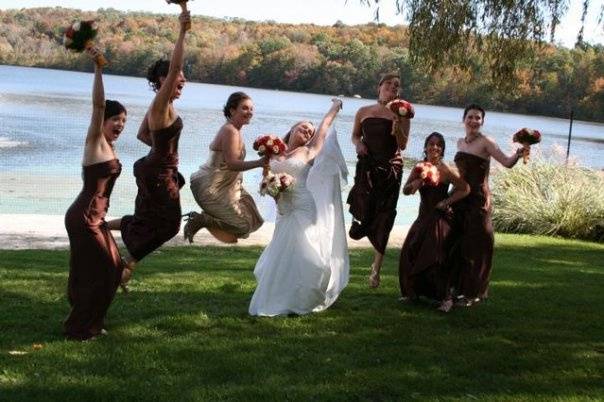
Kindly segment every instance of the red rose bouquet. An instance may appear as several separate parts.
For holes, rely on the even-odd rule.
[[[527,128],[523,128],[516,132],[513,136],[513,142],[521,143],[526,146],[534,145],[541,142],[541,133],[537,130]],[[523,162],[526,164],[528,160],[528,156],[525,152],[523,155]]]
[[[253,149],[257,151],[260,156],[271,155],[279,155],[283,153],[287,148],[286,144],[278,137],[273,135],[265,135],[259,137],[254,141],[253,145]]]
[[[187,12],[187,4],[186,4],[188,0],[167,0],[165,1],[169,4],[177,4],[181,6],[182,12]],[[191,29],[191,24],[189,23],[191,22],[187,23],[186,28],[187,31]]]
[[[411,103],[401,99],[395,99],[395,100],[388,102],[386,105],[387,108],[394,113],[397,117],[401,117],[410,119],[414,117],[414,109]]]
[[[98,26],[94,20],[88,20],[86,21],[79,21],[75,22],[64,30],[63,42],[67,49],[77,52],[81,52],[93,46],[93,39],[97,36]],[[99,55],[96,62],[101,66],[107,64],[107,61],[103,55]]]
[[[294,180],[292,176],[286,173],[275,173],[269,172],[263,179],[260,184],[260,194],[264,196],[264,195],[268,194],[271,196],[276,198],[282,192],[290,190],[294,184]]]
[[[437,167],[429,162],[425,161],[424,162],[420,162],[415,166],[413,170],[423,181],[425,185],[436,186],[439,184],[440,179],[440,175]]]
[[[414,117],[414,109],[410,102],[400,99],[396,99],[387,103],[386,107],[397,116],[392,125],[392,130],[391,134],[396,137],[397,143],[401,149],[405,149],[408,141],[408,136],[403,131],[400,122],[400,118],[410,119]]]

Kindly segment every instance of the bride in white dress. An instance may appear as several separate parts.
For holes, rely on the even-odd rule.
[[[254,269],[257,285],[249,307],[249,315],[270,316],[293,314],[305,314],[324,310],[334,302],[348,282],[349,274],[349,260],[341,196],[340,182],[347,178],[347,168],[338,143],[336,132],[330,127],[342,105],[340,99],[334,99],[330,109],[317,129],[309,122],[298,122],[284,139],[288,146],[286,155],[271,159],[270,168],[275,173],[289,173],[295,180],[291,189],[280,194],[277,199],[277,215],[273,237],[261,255]]]

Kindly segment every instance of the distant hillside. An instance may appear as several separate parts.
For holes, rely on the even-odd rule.
[[[414,102],[437,105],[462,106],[471,101],[481,103],[490,109],[567,117],[569,108],[573,108],[578,119],[604,121],[604,50],[602,46],[571,50],[552,47],[545,47],[535,61],[517,73],[517,81],[506,91],[494,89],[479,55],[468,55],[477,61],[472,72],[461,72],[454,66],[429,74],[409,60],[407,28],[372,24],[353,26],[338,24],[331,27],[252,22],[238,19],[226,20],[194,16],[192,31],[187,39],[186,58],[186,75],[191,81],[332,94],[360,95],[369,98],[375,97],[377,77],[383,72],[399,70],[403,78],[403,96]],[[97,19],[100,25],[99,44],[111,62],[106,71],[118,74],[144,76],[147,68],[157,57],[168,56],[177,33],[177,21],[174,16],[135,12],[125,13],[108,8],[92,12],[61,8],[37,8],[0,11],[0,63],[5,64],[77,70],[90,70],[89,60],[66,51],[62,45],[62,29],[76,19]]]

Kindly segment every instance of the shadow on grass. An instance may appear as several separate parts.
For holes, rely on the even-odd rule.
[[[252,270],[261,249],[165,249],[141,264],[130,296],[117,295],[108,318],[110,335],[92,342],[74,343],[61,340],[59,322],[68,311],[64,297],[66,252],[30,252],[22,254],[0,252],[0,298],[8,310],[1,317],[0,393],[9,400],[219,400],[223,399],[248,400],[343,400],[480,399],[497,400],[526,399],[545,400],[601,397],[604,389],[598,378],[602,364],[602,333],[601,306],[604,302],[598,283],[603,271],[597,256],[603,249],[583,244],[564,246],[555,241],[538,240],[531,247],[513,242],[510,235],[498,241],[490,300],[475,308],[442,315],[425,306],[404,306],[397,303],[397,252],[388,253],[381,287],[375,291],[366,288],[367,263],[372,256],[370,250],[351,250],[352,281],[335,305],[324,313],[307,316],[269,319],[248,317],[247,307],[255,285]],[[27,355],[11,356],[5,352],[10,348],[28,351]],[[43,350],[32,351],[31,343],[44,343]],[[14,283],[27,284],[17,288]]]

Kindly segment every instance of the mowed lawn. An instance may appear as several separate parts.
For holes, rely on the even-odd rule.
[[[118,293],[107,317],[108,335],[89,342],[68,342],[61,337],[61,322],[69,310],[65,295],[68,266],[68,251],[0,251],[0,401],[46,401],[143,400],[172,401],[207,400],[340,400],[344,401],[459,400],[507,401],[512,400],[604,400],[604,245],[539,237],[498,234],[490,299],[481,305],[444,314],[427,304],[402,305],[398,301],[398,250],[388,250],[380,289],[368,289],[367,278],[371,257],[371,250],[351,250],[351,282],[334,306],[323,313],[297,317],[251,318],[246,312],[255,284],[252,270],[261,248],[197,247],[165,248],[140,263],[129,295]]]

